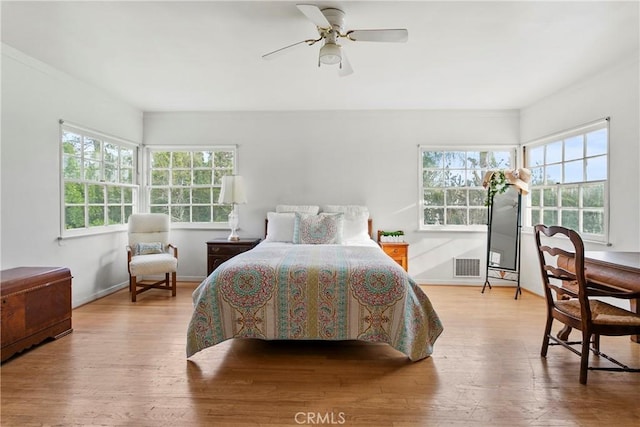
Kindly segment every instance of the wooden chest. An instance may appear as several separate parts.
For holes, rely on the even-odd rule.
[[[72,277],[68,268],[56,267],[20,267],[1,271],[0,276],[1,302],[0,311],[1,347],[1,361],[4,361],[15,354],[41,342],[48,338],[58,338],[71,332],[71,285]]]
[[[209,275],[221,264],[239,254],[247,251],[255,247],[262,240],[258,238],[243,238],[238,241],[229,241],[226,239],[214,239],[206,242],[207,244],[207,275]]]

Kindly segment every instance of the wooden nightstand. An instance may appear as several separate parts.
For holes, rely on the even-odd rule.
[[[207,246],[207,275],[210,275],[219,265],[237,255],[247,251],[255,247],[262,240],[259,238],[242,238],[237,241],[229,241],[223,238],[218,239],[213,239],[206,242]]]
[[[408,271],[408,250],[409,244],[405,242],[378,242],[384,252],[401,265],[405,271]]]

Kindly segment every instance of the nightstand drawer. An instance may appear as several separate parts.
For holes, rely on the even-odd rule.
[[[215,239],[206,242],[207,246],[207,275],[209,275],[221,264],[235,256],[254,248],[262,240],[258,238],[244,238],[237,241],[229,241],[226,239]]]
[[[380,246],[385,253],[399,264],[408,272],[408,243],[400,242],[389,243],[387,242],[379,242]]]

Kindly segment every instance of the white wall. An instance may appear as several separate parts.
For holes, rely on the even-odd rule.
[[[317,111],[313,112],[274,112],[144,113],[144,143],[148,145],[192,145],[237,144],[239,148],[239,173],[244,176],[250,203],[239,207],[241,235],[264,237],[264,221],[267,211],[273,210],[278,203],[307,204],[363,204],[369,207],[374,223],[374,229],[403,229],[410,244],[410,273],[421,282],[436,283],[453,283],[453,256],[485,258],[486,233],[418,232],[418,145],[514,145],[518,144],[519,114],[515,111]],[[228,231],[174,230],[173,239],[180,248],[180,276],[204,276],[206,272],[206,239],[228,235]],[[475,284],[482,284],[483,280],[476,279]]]
[[[575,127],[581,124],[605,117],[610,116],[609,178],[610,182],[610,237],[611,247],[585,242],[585,250],[602,251],[640,251],[640,88],[639,84],[640,74],[639,60],[637,53],[633,57],[604,71],[599,74],[571,86],[554,95],[541,100],[521,111],[520,132],[521,141],[526,142]],[[538,293],[542,292],[538,268],[535,262],[535,244],[531,233],[523,235],[523,263],[522,280],[524,286]]]
[[[62,119],[133,141],[142,141],[142,112],[17,51],[9,46],[2,45],[1,215],[1,268],[6,269],[21,266],[68,266],[73,276],[73,306],[86,303],[128,281],[125,250],[126,236],[124,232],[58,241],[60,230],[59,120]]]

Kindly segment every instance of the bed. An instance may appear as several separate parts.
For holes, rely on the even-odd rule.
[[[267,238],[253,249],[236,256],[219,266],[193,292],[194,309],[187,333],[187,357],[230,338],[255,338],[267,340],[356,340],[379,343],[387,343],[413,361],[424,359],[432,354],[434,343],[443,330],[442,324],[425,293],[396,262],[386,255],[370,237],[370,222],[366,208],[349,206],[326,207],[322,212],[278,212],[283,209],[280,205],[276,212],[268,213]]]

